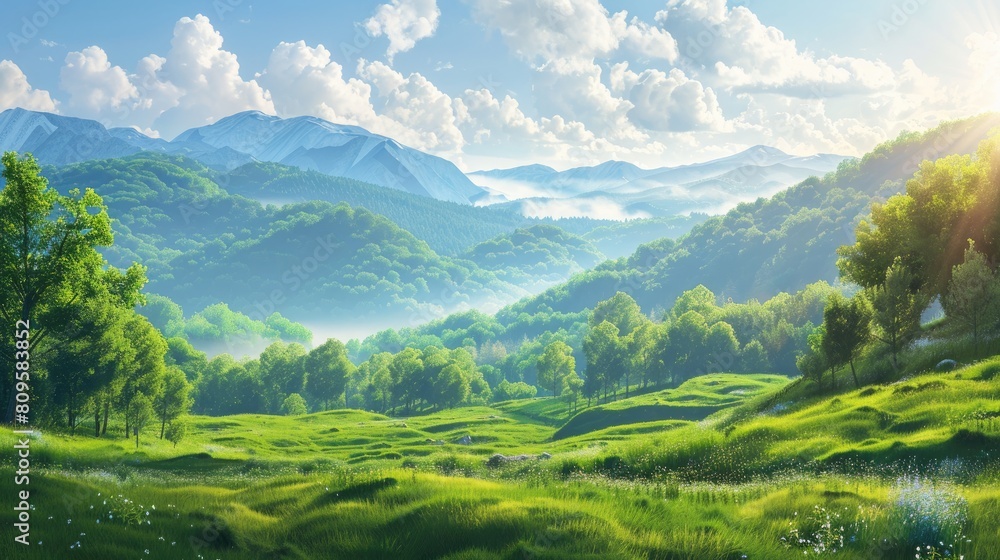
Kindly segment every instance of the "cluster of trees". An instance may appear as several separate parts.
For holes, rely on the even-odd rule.
[[[1000,136],[993,136],[981,142],[975,155],[952,155],[933,161],[924,161],[906,185],[906,191],[872,207],[871,218],[858,224],[856,243],[841,248],[838,264],[843,276],[862,288],[853,298],[831,297],[824,313],[824,322],[810,338],[811,351],[800,359],[800,370],[821,380],[823,370],[831,371],[831,385],[835,385],[835,373],[840,366],[849,365],[856,385],[860,385],[854,366],[855,359],[875,342],[881,342],[890,354],[892,366],[898,369],[901,351],[920,334],[921,314],[933,300],[939,301],[954,332],[971,337],[976,354],[984,337],[994,333],[1000,321],[1000,285],[994,265],[1000,257]]]
[[[581,390],[587,399],[614,397],[621,387],[628,397],[630,387],[676,385],[694,376],[723,371],[756,372],[786,370],[807,346],[808,337],[820,319],[826,299],[836,292],[824,283],[818,283],[795,295],[782,294],[762,304],[754,300],[744,304],[729,302],[718,306],[716,295],[702,285],[684,292],[658,323],[644,315],[636,301],[623,291],[598,304],[590,318],[590,329],[582,343],[586,360],[586,376]]]
[[[462,404],[485,404],[491,400],[493,394],[471,356],[465,349],[448,350],[432,346],[423,349],[407,348],[397,353],[379,352],[356,366],[349,360],[346,345],[335,339],[330,339],[310,351],[298,344],[272,343],[256,358],[238,361],[225,353],[209,361],[189,361],[184,364],[198,379],[195,392],[194,412],[211,415],[250,413],[290,414],[347,406],[382,412],[404,412],[452,407]],[[186,342],[180,339],[170,339],[180,345]]]
[[[159,426],[160,437],[179,438],[184,430],[175,424],[190,406],[190,382],[181,370],[167,362],[167,344],[161,334],[133,308],[143,302],[142,288],[146,281],[144,267],[135,264],[124,271],[107,265],[97,249],[113,245],[111,222],[101,197],[92,190],[72,190],[62,196],[49,186],[35,159],[7,151],[2,158],[5,185],[0,194],[0,318],[6,326],[0,333],[0,367],[5,373],[0,395],[5,406],[4,419],[9,422],[26,407],[32,425],[61,424],[73,429],[92,418],[94,435],[107,435],[111,419],[120,420],[126,437],[135,437],[137,447],[142,430],[155,421]],[[16,399],[16,393],[28,390],[31,399],[25,404]]]
[[[228,354],[222,354],[209,361],[197,358],[185,360],[181,366],[197,379],[193,411],[201,414],[222,415],[245,413],[283,413],[292,403],[305,402],[314,410],[327,410],[341,401],[348,379],[357,370],[347,357],[346,347],[336,339],[330,339],[308,352],[301,344],[276,342],[267,347],[258,357],[238,361]],[[189,346],[183,339],[170,339],[178,347]]]
[[[159,330],[167,337],[181,337],[201,349],[214,354],[225,352],[237,355],[248,353],[254,348],[259,348],[270,342],[280,341],[311,346],[312,334],[305,326],[289,320],[276,311],[262,320],[256,320],[242,313],[231,310],[227,304],[221,303],[212,305],[185,319],[183,309],[167,297],[154,294],[146,294],[146,304],[138,310]]]

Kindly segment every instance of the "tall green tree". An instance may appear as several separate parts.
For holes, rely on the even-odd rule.
[[[637,302],[629,295],[623,292],[617,292],[614,296],[597,304],[590,318],[590,326],[594,327],[605,321],[617,326],[621,337],[627,336],[641,324],[648,319],[643,315]]]
[[[557,340],[549,344],[537,361],[538,385],[542,388],[549,391],[558,396],[563,378],[569,373],[575,370],[575,359],[572,354],[572,349],[565,342]]]
[[[346,348],[339,340],[332,338],[310,351],[305,358],[304,365],[306,374],[305,391],[321,405],[321,410],[329,409],[330,403],[343,394],[349,377],[354,374],[356,368],[348,358]]]
[[[40,318],[38,311],[76,304],[79,297],[78,286],[97,275],[103,260],[95,248],[110,245],[113,240],[110,221],[101,197],[89,188],[82,195],[77,189],[62,197],[48,185],[36,160],[31,156],[19,157],[15,152],[5,152],[2,157],[3,173],[6,184],[0,194],[0,319],[10,327],[0,330],[0,367],[4,372],[0,390],[0,402],[4,404],[3,419],[9,422],[13,420],[14,406],[14,348],[12,336],[13,326],[18,321],[31,322],[30,353],[43,341],[53,324]]]
[[[834,294],[830,299],[824,312],[825,333],[822,342],[823,351],[833,368],[849,363],[855,387],[861,387],[853,364],[858,354],[871,339],[871,329],[872,315],[869,304],[859,294],[849,300],[840,294]]]
[[[984,329],[994,327],[1000,314],[1000,284],[995,273],[986,261],[984,255],[976,250],[974,241],[969,240],[969,245],[964,254],[964,262],[954,267],[948,289],[941,302],[949,319],[961,325],[972,335],[977,354]]]
[[[190,386],[183,372],[178,367],[168,367],[164,373],[162,390],[158,394],[153,404],[156,413],[161,423],[160,439],[164,438],[167,425],[173,422],[188,411],[191,405],[190,392]]]
[[[606,320],[591,329],[584,340],[583,346],[587,361],[586,374],[588,379],[593,379],[592,383],[599,383],[599,387],[603,392],[606,401],[608,396],[608,390],[613,383],[622,376],[625,365],[626,349],[620,337],[618,328]],[[585,386],[585,390],[592,389],[593,385]]]
[[[898,355],[919,331],[921,314],[929,302],[927,297],[913,289],[915,278],[913,273],[904,266],[898,257],[886,272],[884,283],[869,290],[868,296],[873,312],[872,320],[875,338],[889,346],[892,356],[892,363],[895,369],[899,367]]]

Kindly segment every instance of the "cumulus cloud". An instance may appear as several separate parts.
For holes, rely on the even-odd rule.
[[[437,28],[440,12],[435,0],[393,0],[388,4],[382,4],[377,8],[375,15],[364,22],[366,30],[373,36],[385,35],[389,40],[389,46],[387,52],[387,57],[390,63],[396,54],[410,50],[414,47],[417,41],[433,36]]]
[[[52,112],[56,111],[57,104],[51,97],[48,91],[35,89],[29,83],[27,78],[18,65],[9,60],[0,60],[0,110],[16,107],[32,110]]]
[[[437,88],[430,80],[417,72],[405,76],[379,61],[369,62],[363,59],[358,64],[357,75],[374,86],[376,94],[373,102],[379,114],[405,126],[403,141],[410,139],[411,145],[439,152],[458,154],[464,143],[464,138],[456,125],[452,98]]]
[[[171,48],[159,72],[160,76],[182,92],[177,105],[167,110],[155,120],[154,126],[167,136],[172,136],[192,126],[202,126],[239,111],[258,110],[269,113],[275,113],[270,96],[255,80],[244,80],[239,73],[240,67],[236,54],[222,49],[223,41],[222,35],[216,31],[207,17],[199,14],[193,19],[184,16],[175,24]]]
[[[716,95],[712,89],[703,86],[699,81],[691,79],[680,69],[674,68],[667,73],[656,69],[648,69],[637,74],[627,68],[627,63],[620,63],[612,69],[612,83],[616,89],[627,91],[632,108],[627,113],[630,120],[647,129],[657,131],[681,132],[699,130],[721,130],[726,123]]]
[[[781,30],[763,24],[751,10],[744,6],[727,7],[725,0],[669,0],[667,8],[656,14],[656,21],[678,41],[680,52],[691,62],[715,71],[722,84],[738,90],[775,91],[798,97],[826,97],[851,93],[865,93],[891,88],[894,77],[891,68],[881,61],[839,56],[819,57],[799,49],[794,40],[787,38]]]
[[[370,103],[371,85],[356,78],[345,79],[342,66],[331,60],[331,52],[322,45],[311,47],[302,40],[295,43],[281,43],[273,49],[266,68],[259,78],[261,85],[269,89],[275,108],[279,114],[287,116],[312,115],[336,122],[374,127],[379,119]]]
[[[134,74],[127,74],[121,67],[112,65],[104,51],[96,45],[68,55],[60,74],[60,87],[70,94],[69,105],[79,114],[105,120],[109,125],[134,126],[142,130],[155,131],[169,138],[191,127],[202,126],[239,111],[258,110],[270,113],[275,112],[269,93],[254,80],[244,80],[239,73],[240,68],[236,54],[222,49],[223,39],[206,16],[198,15],[194,18],[183,17],[175,25],[170,49],[165,57],[153,54],[139,60]]]
[[[125,70],[118,66],[112,66],[104,50],[97,46],[90,46],[81,51],[68,53],[60,73],[60,87],[69,93],[68,108],[77,116],[102,120],[111,115],[119,116],[130,111],[132,105],[139,96],[138,90],[130,80]]]

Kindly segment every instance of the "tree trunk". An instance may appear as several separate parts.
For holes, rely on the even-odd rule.
[[[851,369],[852,376],[854,381],[855,385],[856,388],[860,388],[860,385],[858,380],[853,362],[853,360],[850,360],[849,362]]]
[[[101,434],[100,411],[100,404],[98,401],[95,405],[94,415],[95,423],[95,437],[99,438]]]
[[[137,428],[133,431],[135,431],[136,449],[140,448],[139,447],[139,429]]]
[[[101,436],[106,435],[108,424],[109,415],[110,409],[110,402],[105,401],[103,405],[103,424],[101,430]]]

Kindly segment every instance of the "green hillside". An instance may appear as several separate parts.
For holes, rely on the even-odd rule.
[[[550,285],[564,280],[575,273],[590,269],[605,260],[604,255],[588,241],[554,226],[544,225],[535,225],[527,228],[520,228],[511,233],[502,235],[475,245],[463,253],[461,257],[474,262],[483,269],[495,272],[500,278],[518,285]]]

